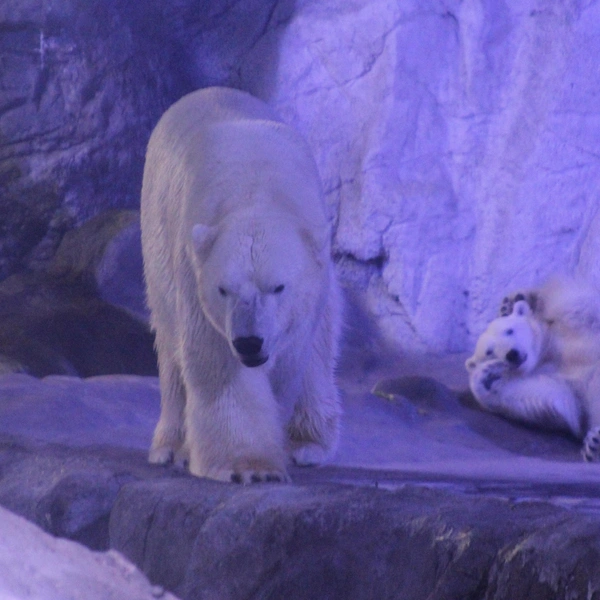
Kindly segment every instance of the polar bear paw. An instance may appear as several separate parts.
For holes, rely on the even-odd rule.
[[[152,447],[149,452],[148,458],[149,462],[153,464],[164,465],[170,464],[174,461],[174,457],[175,453],[173,448],[169,446],[160,446],[158,447]]]
[[[178,467],[186,469],[189,461],[189,457],[185,450],[181,446],[177,449],[169,445],[165,445],[161,446],[153,447],[149,450],[148,460],[151,464],[164,465],[168,465],[172,464]]]
[[[329,452],[319,444],[309,442],[298,446],[292,451],[292,458],[294,463],[298,466],[314,466],[319,465],[325,462],[329,456]]]
[[[582,451],[583,459],[587,462],[600,462],[600,426],[598,426],[589,430],[584,440]]]
[[[531,305],[529,302],[526,293],[519,292],[513,295],[505,297],[502,301],[500,308],[499,315],[502,316],[508,316],[512,314],[513,309],[516,302],[525,300],[526,301]]]
[[[492,388],[497,381],[502,379],[508,370],[508,366],[504,361],[496,360],[492,360],[481,364],[480,368],[474,376],[474,382],[476,390],[480,391],[482,395],[486,395],[495,391]]]
[[[291,481],[284,467],[280,467],[270,464],[265,461],[250,460],[246,461],[240,461],[232,468],[209,469],[203,476],[220,481],[235,483],[244,485],[258,483],[287,483]]]
[[[539,298],[537,293],[533,292],[518,292],[504,298],[501,303],[499,312],[499,316],[503,317],[511,315],[515,304],[520,301],[526,301],[533,313],[535,313],[539,308]]]
[[[246,485],[246,484],[261,483],[288,483],[291,481],[288,474],[283,470],[249,470],[235,470],[229,473],[229,481]]]

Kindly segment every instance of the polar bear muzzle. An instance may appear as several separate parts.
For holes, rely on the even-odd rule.
[[[263,339],[256,336],[249,336],[247,337],[238,337],[233,340],[232,343],[242,363],[248,367],[258,367],[268,361],[268,355],[261,354]]]
[[[517,368],[521,366],[525,362],[527,358],[527,353],[521,353],[518,349],[512,348],[507,353],[505,357],[506,361],[513,367]]]

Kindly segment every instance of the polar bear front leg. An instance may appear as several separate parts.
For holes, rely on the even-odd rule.
[[[159,377],[161,397],[161,413],[155,429],[149,455],[149,462],[157,464],[167,464],[171,462],[184,463],[187,459],[184,444],[185,435],[184,428],[185,392],[179,368],[168,353],[161,353],[161,348],[157,345],[159,354]]]
[[[471,368],[469,381],[471,390],[477,401],[485,408],[491,408],[496,404],[501,393],[502,380],[508,373],[508,366],[504,361],[498,360],[490,360],[482,362]]]
[[[512,372],[509,366],[502,361],[493,360],[480,363],[470,373],[470,383],[472,392],[481,406],[503,416],[546,429],[567,431],[581,439],[582,433],[582,405],[567,382],[558,376],[543,374],[525,376]]]
[[[189,468],[192,474],[217,480],[241,483],[251,483],[265,481],[288,481],[283,431],[279,410],[266,375],[263,369],[240,367],[231,380],[217,395],[210,398],[200,388],[188,387],[188,398],[186,414],[187,434],[187,443],[190,455]]]
[[[300,466],[310,466],[322,464],[333,455],[339,442],[340,430],[341,407],[339,393],[334,377],[336,345],[323,322],[322,330],[315,335],[308,364],[302,382],[301,394],[295,405],[293,414],[288,425],[288,434],[293,462]]]
[[[310,466],[322,464],[333,455],[337,447],[339,440],[340,421],[341,411],[339,393],[334,383],[313,369],[312,377],[306,376],[303,385],[303,393],[294,408],[294,412],[288,426],[288,433],[292,456],[294,463],[300,466]]]

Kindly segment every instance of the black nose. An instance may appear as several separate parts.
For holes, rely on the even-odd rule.
[[[262,348],[263,340],[262,338],[255,336],[250,336],[246,337],[238,337],[233,340],[233,345],[236,351],[242,356],[250,356],[259,354]]]
[[[520,354],[519,353],[516,349],[511,349],[506,355],[506,360],[511,364],[517,366],[519,366],[523,361]]]

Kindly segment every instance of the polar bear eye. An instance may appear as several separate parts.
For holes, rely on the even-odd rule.
[[[513,329],[509,329],[505,331],[505,334],[511,336],[509,335],[513,335],[514,332]]]
[[[227,296],[227,292],[226,291],[223,287],[219,286],[218,289],[219,294],[223,297],[225,297]]]
[[[278,294],[282,293],[285,287],[284,284],[280,284],[274,288],[273,293]]]
[[[494,353],[493,349],[489,348],[491,349],[487,349],[486,354],[486,356],[490,357],[494,355]]]

